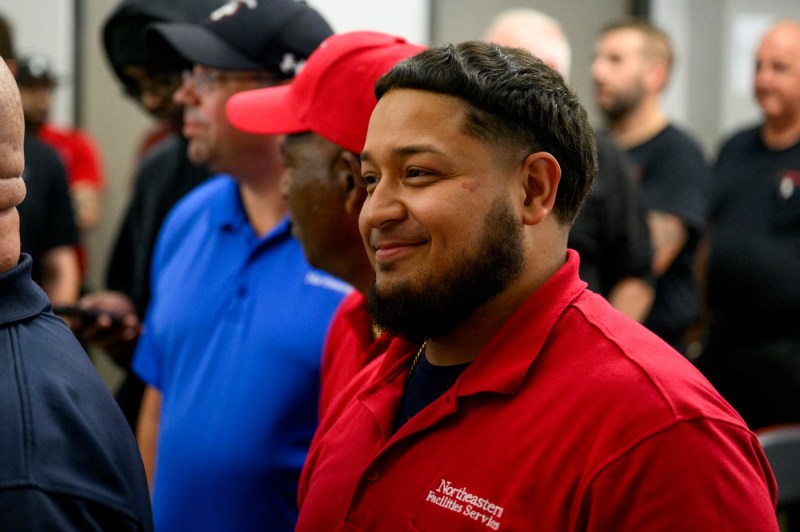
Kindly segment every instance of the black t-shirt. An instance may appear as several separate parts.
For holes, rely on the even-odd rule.
[[[78,234],[69,193],[66,170],[63,163],[57,153],[34,136],[26,134],[24,142],[25,167],[23,175],[27,190],[25,199],[18,207],[20,218],[21,251],[28,254],[33,258],[33,280],[40,284],[42,272],[42,257],[48,251],[59,246],[75,246],[78,242]]]
[[[645,323],[652,331],[667,338],[678,336],[698,318],[700,305],[699,291],[693,277],[694,258],[699,241],[705,228],[710,180],[710,170],[697,143],[685,133],[669,124],[665,129],[646,142],[627,151],[634,163],[634,175],[640,179],[647,209],[671,213],[680,218],[688,229],[689,235],[688,241],[671,266],[656,282],[656,294],[652,309]]]
[[[580,277],[588,283],[590,289],[605,296],[623,278],[634,277],[652,281],[651,272],[652,252],[646,218],[646,213],[639,183],[633,179],[630,164],[622,150],[617,147],[605,132],[597,132],[598,174],[570,232],[569,246],[580,254]]]
[[[800,338],[800,143],[780,151],[769,150],[762,142],[759,128],[752,128],[735,135],[722,146],[715,168],[710,221],[712,234],[707,274],[708,303],[713,314],[732,323],[733,332],[776,330]]]
[[[134,190],[113,249],[106,277],[106,284],[109,289],[120,291],[131,297],[140,316],[144,315],[150,296],[150,266],[152,254],[161,225],[175,203],[210,175],[206,167],[194,165],[188,158],[186,140],[176,135],[166,139],[154,147],[143,160],[135,176]]]
[[[464,370],[468,367],[469,363],[447,366],[437,366],[430,363],[425,356],[423,352],[419,358],[406,384],[405,390],[395,424],[395,430],[397,430],[415,415],[450,389]]]
[[[50,303],[41,289],[30,278],[31,258],[23,254],[19,265],[0,274],[0,388],[4,396],[0,404],[0,493],[0,530],[90,530],[145,531],[153,528],[147,482],[135,438],[87,355],[62,320],[50,312]]]

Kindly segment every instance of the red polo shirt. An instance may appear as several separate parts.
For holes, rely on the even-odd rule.
[[[105,181],[98,151],[96,146],[90,137],[77,129],[64,129],[56,127],[51,124],[43,124],[39,130],[39,136],[42,141],[50,145],[56,149],[61,157],[66,167],[70,186],[80,183],[101,190],[105,185]]]
[[[319,409],[321,418],[339,394],[349,383],[368,363],[386,350],[391,340],[390,335],[384,334],[375,339],[371,319],[364,296],[355,290],[342,301],[333,318],[326,339],[322,357],[320,403]]]
[[[514,313],[448,391],[395,432],[391,432],[412,358],[418,347],[398,339],[351,384],[360,391],[348,401],[337,401],[324,419],[310,451],[300,483],[298,531],[339,530],[434,530],[438,531],[533,530],[777,530],[775,514],[776,485],[756,437],[692,365],[646,329],[618,313],[579,280],[577,255],[570,251],[567,263]]]

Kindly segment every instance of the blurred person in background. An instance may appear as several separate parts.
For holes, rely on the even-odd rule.
[[[724,143],[716,161],[709,227],[708,254],[704,268],[708,310],[707,331],[704,348],[697,365],[721,393],[740,412],[752,429],[783,423],[800,423],[800,21],[784,20],[773,25],[762,38],[755,57],[754,94],[762,113],[762,123],[738,132]]]
[[[78,128],[64,128],[50,122],[51,109],[54,91],[57,85],[57,80],[46,57],[39,55],[30,55],[18,61],[17,81],[21,96],[25,116],[26,132],[36,136],[58,152],[66,167],[70,194],[81,239],[81,245],[77,248],[82,284],[86,283],[86,270],[89,260],[86,253],[85,239],[90,231],[96,227],[101,217],[101,205],[105,181],[100,154],[93,139],[85,132]]]
[[[211,10],[219,5],[219,0],[123,0],[109,15],[103,27],[103,43],[106,56],[125,93],[154,118],[156,123],[137,148],[138,165],[133,178],[131,196],[111,251],[105,277],[105,289],[87,294],[78,303],[80,307],[102,312],[97,319],[71,319],[74,332],[84,341],[98,346],[108,353],[126,373],[115,397],[131,425],[135,429],[145,384],[129,367],[150,298],[150,268],[157,235],[168,212],[179,199],[209,177],[211,171],[203,164],[196,164],[189,160],[187,153],[187,141],[183,134],[183,106],[172,98],[180,83],[180,71],[189,64],[173,54],[160,55],[148,54],[144,39],[146,26],[153,22],[201,22]]]
[[[189,159],[217,173],[178,202],[164,222],[153,254],[151,297],[132,367],[147,384],[136,430],[140,447],[151,480],[154,520],[160,529],[293,530],[297,515],[296,492],[299,473],[317,422],[320,362],[324,337],[334,311],[351,286],[308,265],[299,243],[292,237],[281,187],[282,167],[277,136],[254,135],[235,129],[226,116],[224,107],[233,95],[246,90],[280,85],[292,79],[318,44],[333,33],[325,20],[306,4],[289,0],[230,2],[211,11],[203,24],[161,22],[150,25],[145,42],[156,55],[177,54],[193,66],[186,70],[174,98],[184,106],[184,127]]]
[[[595,86],[595,96],[597,104],[605,116],[610,135],[626,152],[634,164],[634,177],[641,182],[653,250],[652,272],[656,279],[655,299],[644,324],[682,354],[687,355],[687,335],[700,316],[700,293],[693,274],[695,252],[705,227],[710,171],[699,145],[691,136],[671,123],[661,107],[661,97],[668,83],[674,57],[669,38],[663,31],[646,22],[633,20],[613,24],[603,29],[597,39],[591,71]]]
[[[34,281],[41,286],[54,305],[70,305],[75,303],[79,296],[81,280],[77,249],[79,239],[68,188],[66,169],[58,153],[38,139],[37,135],[26,132],[24,146],[26,166],[22,176],[26,183],[27,192],[25,200],[19,205],[20,229],[22,251],[32,256],[32,276]],[[18,67],[14,50],[11,24],[0,15],[0,53],[12,74],[16,75]]]

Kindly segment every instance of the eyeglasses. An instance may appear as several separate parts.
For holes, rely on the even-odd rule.
[[[136,99],[140,99],[144,93],[160,97],[170,97],[179,86],[181,80],[180,73],[176,72],[161,73],[142,75],[132,83],[124,87],[125,93],[130,96]]]
[[[234,73],[209,71],[187,70],[182,70],[181,77],[183,85],[192,83],[194,90],[197,94],[209,94],[221,83],[232,81],[254,81],[267,82],[271,84],[279,83],[275,76],[267,73]]]

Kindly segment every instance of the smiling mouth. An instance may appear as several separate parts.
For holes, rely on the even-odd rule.
[[[387,264],[396,262],[405,258],[412,254],[421,243],[415,242],[403,243],[396,242],[392,243],[387,243],[374,246],[376,263],[382,264],[380,263]]]

